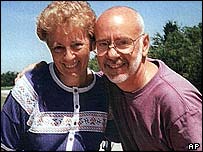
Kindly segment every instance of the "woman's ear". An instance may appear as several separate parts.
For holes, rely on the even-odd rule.
[[[148,53],[150,45],[150,41],[149,36],[148,34],[145,34],[143,40],[143,49],[142,53],[144,57],[146,57]]]

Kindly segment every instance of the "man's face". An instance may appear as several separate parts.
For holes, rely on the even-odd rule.
[[[101,69],[112,82],[116,83],[120,83],[124,82],[129,79],[132,75],[134,75],[139,67],[142,60],[142,37],[138,31],[137,31],[134,23],[129,23],[130,21],[127,22],[127,19],[122,16],[116,16],[110,19],[105,19],[105,17],[104,17],[98,22],[97,23],[95,32],[96,40],[97,52],[99,47],[99,42],[107,41],[110,43],[111,47],[106,50],[99,50],[102,52],[106,52],[100,55],[98,53],[97,57],[99,65]],[[138,38],[137,40],[133,42],[131,46],[127,47],[129,48],[124,51],[131,53],[126,54],[121,52],[117,50],[115,45],[111,44],[118,40],[127,38],[128,39],[134,40]]]

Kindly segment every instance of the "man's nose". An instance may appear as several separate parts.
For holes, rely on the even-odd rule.
[[[114,45],[112,44],[110,45],[109,46],[109,50],[108,48],[107,54],[109,58],[115,58],[119,56],[119,54],[116,49]]]

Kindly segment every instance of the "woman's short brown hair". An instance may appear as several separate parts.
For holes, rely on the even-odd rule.
[[[93,31],[94,33],[94,27],[96,19],[96,17],[95,13],[91,8],[90,4],[88,2],[84,1],[54,1],[45,8],[37,19],[37,34],[40,39],[41,40],[46,42],[47,40],[47,34],[48,34],[54,30],[57,26],[62,25],[63,25],[64,29],[64,31],[68,31],[68,29],[72,26],[82,28],[80,29],[85,30],[92,40],[94,36]]]

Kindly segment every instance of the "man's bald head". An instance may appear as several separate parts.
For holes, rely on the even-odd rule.
[[[95,28],[95,32],[99,32],[97,30],[101,28],[99,27],[104,27],[104,25],[107,29],[110,28],[114,28],[113,25],[123,24],[125,26],[131,28],[135,28],[135,31],[139,33],[144,33],[144,23],[143,19],[139,13],[135,10],[129,7],[123,6],[116,6],[109,9],[108,9],[101,14],[97,20]],[[115,28],[117,28],[116,25]],[[108,26],[110,27],[107,27]]]

